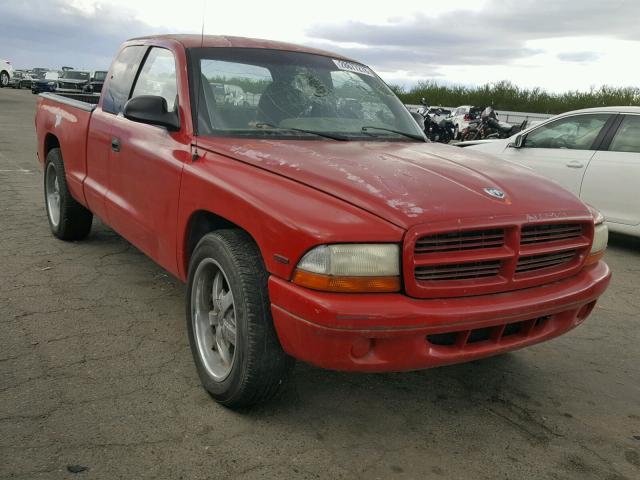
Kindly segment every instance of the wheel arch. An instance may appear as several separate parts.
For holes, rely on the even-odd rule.
[[[46,134],[44,141],[44,148],[43,152],[46,160],[46,156],[49,152],[51,150],[54,148],[60,148],[60,144],[59,140],[55,134],[49,132],[49,133]]]
[[[182,264],[183,271],[188,273],[189,263],[190,259],[197,244],[206,234],[223,229],[235,229],[243,231],[251,238],[258,248],[262,256],[262,251],[253,234],[246,229],[222,216],[207,210],[197,210],[192,213],[187,221],[183,239],[183,251],[180,260]]]

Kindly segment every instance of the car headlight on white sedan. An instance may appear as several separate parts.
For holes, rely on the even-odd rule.
[[[299,285],[316,290],[335,292],[362,293],[398,292],[401,288],[400,273],[400,248],[398,244],[333,244],[318,246],[307,252],[300,260],[294,273],[292,281]]]
[[[594,236],[590,252],[585,262],[585,265],[589,265],[597,263],[604,255],[608,242],[608,229],[605,222],[605,219],[601,212],[590,206],[594,220]]]

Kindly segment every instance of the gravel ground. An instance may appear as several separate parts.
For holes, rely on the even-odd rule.
[[[199,385],[187,341],[184,316],[184,286],[108,228],[98,223],[87,241],[67,244],[50,236],[44,210],[41,173],[35,159],[34,108],[36,97],[25,91],[2,89],[0,93],[0,380],[0,477],[28,479],[207,478],[562,479],[640,479],[640,241],[614,236],[606,257],[614,272],[613,283],[589,320],[581,327],[556,340],[504,356],[468,364],[404,374],[342,374],[298,364],[293,380],[279,400],[245,413],[231,412],[213,402]]]

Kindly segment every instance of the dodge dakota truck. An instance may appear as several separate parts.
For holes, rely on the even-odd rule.
[[[197,371],[204,388],[221,404],[236,408],[264,401],[281,388],[296,358],[327,369],[360,372],[407,371],[476,360],[552,339],[582,324],[609,283],[611,273],[603,260],[608,234],[602,216],[566,190],[525,168],[481,153],[428,142],[405,106],[369,67],[343,56],[290,44],[234,37],[171,35],[132,39],[124,43],[113,61],[101,95],[79,100],[45,92],[39,96],[35,120],[39,160],[44,170],[44,197],[51,232],[63,241],[87,238],[94,215],[186,284],[186,326]],[[214,85],[243,92],[243,102],[216,94]]]

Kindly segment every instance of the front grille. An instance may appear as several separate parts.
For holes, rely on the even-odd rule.
[[[451,232],[422,237],[416,242],[415,251],[416,254],[424,254],[436,252],[446,252],[457,251],[481,248],[494,248],[501,247],[504,243],[504,229],[489,229],[487,230],[466,231],[458,232]]]
[[[423,281],[429,281],[460,280],[496,276],[501,266],[501,261],[484,261],[482,262],[473,262],[458,264],[454,264],[427,266],[420,266],[415,269],[415,279]]]
[[[529,244],[579,238],[583,232],[583,228],[581,224],[543,224],[541,225],[528,225],[522,228],[521,237],[521,244]]]
[[[592,222],[584,221],[565,222],[559,223],[505,224],[484,228],[476,226],[462,229],[425,232],[421,235],[409,235],[408,256],[405,260],[405,285],[408,295],[424,298],[448,297],[492,293],[534,286],[570,275],[579,269],[590,247],[593,230]]]
[[[570,262],[576,257],[576,250],[570,250],[565,252],[527,256],[521,256],[518,261],[516,268],[515,273],[521,273],[530,272],[536,270],[550,268],[562,265]]]

